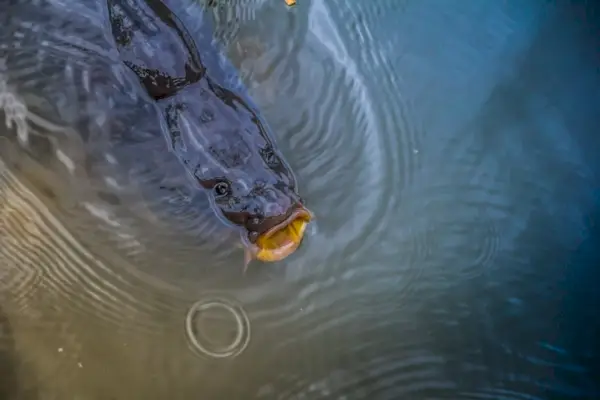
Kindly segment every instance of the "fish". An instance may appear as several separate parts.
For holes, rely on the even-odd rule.
[[[273,132],[249,94],[238,73],[215,42],[210,12],[197,6],[198,13],[189,14],[189,2],[170,0],[81,0],[75,3],[56,0],[10,0],[0,15],[0,81],[26,105],[29,133],[20,132],[0,146],[0,157],[20,163],[15,148],[19,148],[40,165],[40,171],[52,170],[53,157],[64,144],[75,155],[68,169],[92,177],[110,177],[126,186],[139,186],[154,206],[156,199],[183,192],[184,201],[160,203],[166,209],[179,208],[167,217],[176,224],[206,226],[198,218],[213,216],[238,237],[244,256],[244,272],[251,261],[275,262],[284,260],[299,248],[314,217],[299,192],[296,176],[275,142]],[[5,140],[8,131],[0,129],[0,141]],[[14,117],[23,113],[22,107],[10,113]],[[3,106],[20,104],[5,99]],[[22,127],[23,123],[12,123],[13,129]],[[55,182],[60,185],[70,182],[66,179]],[[109,155],[117,161],[105,161]],[[181,222],[182,215],[191,217]]]
[[[224,62],[209,33],[193,36],[173,10],[162,0],[107,0],[111,33],[122,63],[137,79],[162,116],[167,150],[174,155],[208,198],[212,209],[222,222],[238,230],[244,250],[244,272],[253,259],[268,262],[281,261],[296,251],[302,242],[309,224],[315,216],[305,205],[299,194],[296,176],[275,143],[271,129],[241,84],[235,85],[227,84],[236,75],[229,63]]]

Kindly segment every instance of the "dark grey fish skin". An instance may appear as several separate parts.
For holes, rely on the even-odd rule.
[[[112,34],[123,63],[135,73],[148,94],[158,105],[164,117],[170,150],[174,152],[199,185],[210,192],[211,203],[225,220],[246,230],[252,239],[279,224],[301,206],[294,175],[276,147],[268,127],[245,93],[231,90],[216,79],[205,64],[194,39],[182,22],[165,3],[158,0],[108,0],[108,7]]]
[[[187,191],[206,192],[212,210],[224,223],[237,228],[251,243],[259,235],[279,225],[302,206],[294,174],[276,145],[269,128],[237,77],[237,73],[213,43],[211,22],[203,15],[191,24],[189,15],[182,14],[182,2],[151,0],[85,0],[74,2],[63,0],[7,0],[1,17],[0,40],[6,45],[0,49],[8,81],[24,99],[31,111],[45,116],[51,123],[72,127],[89,147],[90,160],[107,148],[120,162],[120,167],[152,180],[157,187],[185,186]],[[34,127],[32,136],[42,143],[47,135]]]

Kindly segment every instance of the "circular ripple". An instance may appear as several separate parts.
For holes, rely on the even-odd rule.
[[[25,333],[19,340],[28,343],[31,349],[41,347],[40,337],[44,337],[44,332],[37,327],[35,321],[49,317],[47,311],[44,315],[31,306],[41,297],[46,297],[49,291],[56,294],[64,293],[62,281],[57,289],[55,278],[61,279],[60,274],[48,273],[48,267],[52,268],[56,260],[49,254],[53,252],[52,248],[45,248],[49,243],[44,236],[43,228],[39,224],[30,202],[17,185],[4,164],[0,161],[0,197],[2,201],[0,205],[0,262],[3,266],[2,273],[0,291],[5,297],[11,311],[22,318],[31,321],[30,329],[25,329]],[[68,353],[59,354],[59,359],[53,366],[53,373],[66,377],[72,376],[66,372],[68,364],[76,365],[77,341],[70,336]],[[27,331],[37,332],[38,342],[29,343]],[[54,349],[57,353],[62,353],[63,349],[57,345]],[[56,324],[52,323],[54,329],[62,330]],[[49,275],[55,279],[48,279]],[[44,346],[48,345],[47,341]]]
[[[244,21],[233,21],[240,26],[224,40],[230,56],[273,130],[279,145],[297,175],[301,194],[316,215],[316,229],[301,250],[301,256],[288,260],[290,273],[303,270],[293,286],[263,284],[263,292],[251,298],[256,325],[265,325],[277,340],[272,343],[278,354],[288,353],[308,340],[322,340],[323,336],[347,330],[365,310],[372,308],[375,294],[381,301],[381,288],[394,285],[394,297],[385,299],[395,310],[408,304],[401,300],[412,292],[423,271],[423,262],[433,251],[430,245],[430,227],[424,223],[402,224],[407,217],[412,221],[422,204],[410,204],[404,196],[412,190],[421,167],[420,126],[415,122],[410,101],[401,96],[403,82],[397,78],[397,73],[387,68],[389,64],[378,43],[366,34],[367,43],[345,42],[339,39],[353,29],[363,29],[362,24],[339,26],[331,16],[333,8],[345,10],[347,6],[314,1],[306,15],[274,6],[261,8],[253,18],[258,21],[268,18],[272,23],[268,25]],[[395,268],[390,268],[389,260],[398,258],[402,254]],[[343,21],[352,21],[353,15],[344,15]],[[285,332],[291,327],[300,334]]]
[[[46,207],[24,186],[19,182],[3,163],[0,163],[0,187],[4,201],[2,211],[2,256],[6,262],[8,274],[13,274],[13,279],[3,280],[3,288],[16,294],[10,301],[25,307],[30,293],[43,286],[44,290],[49,290],[66,300],[63,305],[68,304],[85,312],[92,310],[110,320],[119,320],[124,306],[130,305],[141,310],[150,308],[127,293],[131,288],[114,286],[114,280],[120,285],[126,282],[104,274],[111,273],[103,264],[83,248],[48,211]],[[86,303],[81,303],[81,295],[88,294]]]
[[[251,335],[250,330],[250,323],[247,315],[239,303],[226,299],[220,298],[207,298],[194,304],[188,312],[185,322],[186,335],[190,343],[197,352],[212,358],[232,358],[237,356],[245,350],[249,343]],[[201,337],[205,336],[202,331],[209,328],[200,325],[198,319],[202,318],[202,313],[215,308],[224,310],[232,316],[235,322],[235,337],[229,344],[219,348],[209,348],[217,346],[202,343],[211,340]]]
[[[289,262],[293,264],[313,264],[312,269],[324,274],[323,268],[341,267],[348,252],[364,256],[375,248],[393,246],[398,240],[394,226],[401,221],[388,218],[400,205],[400,193],[412,182],[419,167],[418,127],[413,124],[409,102],[397,96],[401,91],[401,84],[389,70],[372,86],[376,68],[383,60],[376,43],[368,43],[372,52],[362,54],[362,48],[352,48],[339,40],[339,29],[333,21],[325,4],[317,2],[311,6],[307,24],[284,7],[267,7],[261,2],[242,3],[229,7],[231,15],[217,22],[217,26],[236,25],[235,34],[227,40],[232,58],[272,127],[282,150],[297,175],[301,194],[307,199],[317,218],[302,257]],[[191,279],[198,280],[197,272],[206,269],[223,271],[242,268],[242,252],[234,245],[239,241],[212,217],[202,198],[188,192],[184,182],[163,182],[165,166],[174,160],[159,159],[159,168],[138,171],[120,181],[125,166],[104,164],[106,168],[78,183],[80,196],[87,196],[85,208],[93,216],[108,215],[112,222],[100,221],[100,227],[109,236],[117,230],[124,229],[107,245],[117,248],[132,261],[146,266],[144,271],[171,284],[188,285]],[[88,196],[92,189],[103,187],[98,193],[114,191],[103,179],[128,190],[135,185],[140,185],[143,196],[115,191],[121,204],[108,204],[106,196]],[[183,19],[193,35],[199,35],[201,17],[195,18],[200,9],[199,5],[188,5],[179,10],[188,13]],[[245,23],[269,17],[263,13],[283,13],[274,25],[248,27]],[[280,99],[294,99],[293,107],[286,107]],[[418,267],[403,275],[418,277]],[[374,98],[384,99],[374,108]],[[410,243],[409,237],[401,237],[402,243]],[[377,86],[377,93],[368,88]],[[100,182],[90,184],[90,178]],[[360,65],[353,60],[362,58]]]
[[[228,44],[230,57],[240,70],[254,97],[262,108],[284,153],[290,162],[299,179],[301,193],[315,213],[317,229],[303,257],[303,264],[326,261],[329,267],[341,263],[341,254],[351,248],[355,254],[364,254],[382,241],[382,234],[394,223],[387,218],[392,210],[399,205],[399,195],[418,169],[417,128],[411,124],[410,106],[396,95],[401,90],[391,74],[378,74],[377,93],[370,91],[372,74],[381,57],[374,42],[362,47],[373,49],[372,53],[364,54],[340,40],[340,28],[333,22],[328,6],[323,2],[312,2],[307,19],[290,17],[286,8],[268,8],[263,12],[278,13],[275,25],[244,24]],[[382,106],[373,107],[375,94]],[[266,18],[261,9],[256,18]],[[353,61],[363,56],[361,63]]]
[[[318,229],[303,248],[302,256],[289,261],[293,265],[308,265],[318,276],[305,277],[296,288],[279,284],[267,291],[256,290],[248,296],[268,328],[294,327],[300,335],[282,335],[276,346],[283,353],[305,338],[317,339],[322,335],[345,329],[356,320],[354,312],[384,286],[394,282],[398,294],[407,293],[420,274],[419,262],[427,255],[427,226],[398,229],[411,207],[405,207],[401,195],[411,189],[420,165],[419,130],[412,117],[409,102],[400,96],[402,83],[396,80],[392,71],[381,72],[376,65],[386,62],[375,40],[355,48],[339,39],[341,29],[332,19],[330,6],[321,1],[312,3],[307,18],[297,18],[283,5],[264,9],[281,17],[271,18],[272,25],[239,26],[229,38],[232,57],[273,129],[281,149],[291,163],[300,184],[300,190],[317,216]],[[74,231],[82,241],[96,241],[100,231],[127,233],[127,224],[141,244],[141,251],[132,258],[145,268],[131,281],[121,265],[114,271],[96,260],[55,224],[41,236],[50,240],[42,247],[61,250],[56,257],[63,261],[57,266],[45,266],[44,276],[64,307],[81,313],[92,312],[113,323],[123,320],[124,309],[136,315],[136,332],[151,336],[156,323],[150,316],[158,311],[171,312],[175,309],[142,292],[160,287],[179,266],[188,264],[195,268],[206,265],[233,268],[230,255],[221,265],[211,257],[216,241],[231,250],[233,246],[201,222],[187,193],[165,195],[149,191],[138,203],[130,202],[125,193],[123,204],[145,205],[151,215],[172,217],[173,225],[186,232],[195,226],[215,239],[204,242],[183,238],[164,224],[149,222],[146,215],[122,213],[118,204],[112,205],[87,193],[93,183],[81,182],[80,192],[86,203],[78,212],[84,211],[101,223],[89,226],[89,218],[75,218]],[[397,269],[390,269],[385,260],[398,251],[399,245],[405,255]],[[157,176],[140,171],[134,180],[151,189]],[[86,256],[65,255],[64,242]],[[355,288],[357,296],[348,299],[347,290],[340,290],[340,283]],[[177,285],[196,286],[198,281],[180,278]],[[262,21],[262,7],[252,18]],[[109,170],[105,176],[114,178],[120,175]],[[232,348],[219,354],[239,354]],[[329,305],[334,306],[327,312],[315,313]],[[134,287],[141,279],[144,288]],[[52,219],[44,214],[46,223]]]
[[[36,245],[36,226],[28,220],[19,200],[15,195],[14,188],[4,164],[0,161],[0,243],[0,263],[4,266],[0,272],[0,292],[14,292],[17,296],[11,296],[11,301],[18,303],[26,302],[31,293],[38,289],[41,277],[41,270],[37,268],[31,268],[31,262],[25,247],[29,244]],[[22,264],[22,268],[11,268],[12,265],[17,266]]]
[[[68,387],[71,393],[75,393],[75,387],[94,378],[93,372],[87,369],[95,364],[98,357],[107,357],[117,363],[137,365],[135,346],[152,346],[151,360],[173,360],[170,352],[177,352],[177,336],[164,336],[165,319],[180,315],[182,303],[181,294],[159,280],[143,276],[129,274],[134,268],[126,267],[108,251],[100,252],[112,261],[108,265],[89,251],[50,213],[47,207],[0,162],[0,196],[3,200],[0,210],[2,217],[0,225],[0,259],[4,275],[1,280],[0,291],[4,303],[17,318],[16,330],[24,360],[35,366],[37,376],[41,381]],[[157,344],[170,341],[169,352],[156,351]],[[97,347],[108,346],[105,354],[95,354]],[[165,324],[175,327],[182,323],[179,319]],[[165,382],[176,377],[167,372]],[[123,349],[123,343],[134,343]],[[144,338],[137,345],[137,338]],[[118,387],[110,390],[120,391]]]

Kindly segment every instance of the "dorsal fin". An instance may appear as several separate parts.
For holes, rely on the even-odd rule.
[[[194,41],[180,20],[159,0],[108,0],[108,8],[112,34],[114,38],[122,60],[137,76],[149,95],[156,100],[172,96],[184,87],[197,82],[205,76],[206,69],[202,63]]]

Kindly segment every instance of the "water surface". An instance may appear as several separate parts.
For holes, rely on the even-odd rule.
[[[313,230],[298,253],[278,264],[256,264],[242,275],[242,255],[232,236],[183,189],[166,195],[153,187],[153,173],[128,175],[107,157],[86,161],[105,152],[101,145],[91,153],[78,138],[81,130],[101,136],[107,115],[126,124],[149,118],[146,111],[118,113],[107,99],[138,107],[126,94],[136,90],[131,80],[106,80],[102,64],[92,66],[76,52],[51,72],[72,86],[60,90],[26,68],[48,64],[47,53],[66,53],[49,45],[31,52],[18,70],[8,65],[2,79],[5,105],[12,100],[12,126],[0,127],[0,305],[10,324],[10,360],[0,353],[0,362],[11,367],[10,381],[35,389],[48,398],[115,399],[405,399],[560,399],[600,397],[592,369],[598,363],[596,267],[600,260],[593,246],[600,242],[598,228],[600,125],[596,110],[600,95],[596,9],[581,2],[511,1],[313,1],[288,9],[279,1],[237,1],[215,8],[216,37],[266,117],[299,180],[301,193],[317,216]],[[248,349],[233,359],[206,360],[191,351],[183,331],[186,312],[197,299],[215,295],[236,299],[247,312],[253,332]],[[27,37],[36,26],[23,14],[0,51],[27,51]],[[18,100],[29,107],[27,147],[2,138],[19,135]],[[61,38],[101,54],[99,27],[77,37]],[[101,16],[87,0],[69,9],[93,27],[101,24]],[[180,14],[191,30],[199,23],[199,4],[181,5]],[[84,103],[74,95],[86,85],[93,85]],[[49,132],[58,138],[53,143],[43,139]]]

